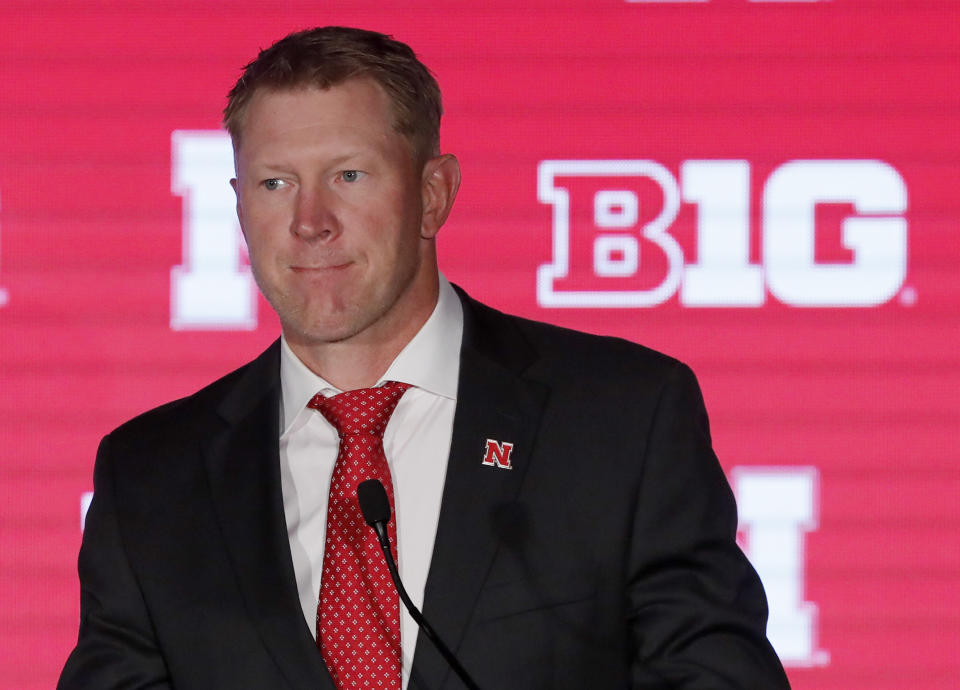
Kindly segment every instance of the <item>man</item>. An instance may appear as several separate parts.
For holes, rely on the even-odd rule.
[[[706,415],[694,377],[684,365],[642,347],[506,316],[453,289],[438,273],[435,240],[454,202],[461,174],[455,157],[439,153],[440,96],[435,81],[408,47],[377,33],[329,27],[293,34],[259,54],[231,92],[225,118],[235,149],[237,209],[257,283],[280,317],[283,337],[253,362],[188,398],[163,406],[125,424],[103,439],[95,470],[95,490],[80,555],[81,617],[79,641],[62,675],[60,688],[458,688],[463,686],[405,612],[401,616],[367,526],[358,527],[355,485],[371,471],[394,497],[391,542],[411,596],[482,688],[787,688],[783,671],[764,634],[766,604],[759,581],[735,543],[736,506],[710,446]],[[346,428],[338,402],[387,424],[359,441]],[[396,408],[369,412],[359,400],[380,396]],[[355,455],[371,458],[357,471]]]

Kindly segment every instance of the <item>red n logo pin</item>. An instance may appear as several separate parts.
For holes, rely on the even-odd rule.
[[[513,444],[508,442],[501,442],[487,438],[485,456],[481,464],[488,466],[495,466],[502,469],[512,469],[510,457],[513,448]]]

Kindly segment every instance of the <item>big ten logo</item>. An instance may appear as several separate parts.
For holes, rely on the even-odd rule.
[[[550,160],[541,162],[538,169],[538,201],[552,207],[552,260],[537,269],[537,300],[544,307],[651,307],[662,303],[678,293],[681,305],[704,307],[757,307],[763,305],[768,293],[786,305],[814,307],[864,307],[882,304],[896,295],[905,281],[907,261],[907,191],[903,178],[890,164],[876,160],[793,160],[774,169],[764,182],[757,210],[752,214],[750,162],[743,160],[687,160],[681,164],[678,178],[659,162],[648,160]]]
[[[817,528],[819,487],[817,470],[813,467],[752,467],[742,466],[732,469],[731,482],[737,498],[739,519],[738,540],[762,580],[767,597],[769,612],[767,631],[768,637],[784,665],[805,667],[827,665],[830,653],[817,647],[818,629],[818,610],[815,603],[805,600],[805,536]]]
[[[171,270],[171,329],[222,329],[247,330],[257,326],[257,295],[235,211],[235,196],[228,182],[234,175],[233,153],[229,135],[220,131],[174,131],[171,136],[172,166],[171,192],[182,198],[182,263]]]

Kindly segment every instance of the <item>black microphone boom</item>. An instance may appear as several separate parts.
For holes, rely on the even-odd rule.
[[[401,581],[390,547],[386,525],[390,516],[390,508],[389,501],[382,483],[376,479],[370,479],[359,484],[357,492],[359,504],[365,520],[375,531],[385,557],[388,568],[401,600],[411,616],[463,682],[471,690],[479,690],[479,687],[473,680],[452,652],[440,638],[410,599]]]

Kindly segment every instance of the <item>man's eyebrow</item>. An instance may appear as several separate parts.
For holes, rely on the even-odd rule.
[[[335,156],[324,161],[325,168],[334,168],[350,161],[363,158],[369,155],[367,151],[356,149]],[[294,166],[296,164],[283,158],[267,158],[255,162],[256,167],[265,170],[284,170]]]
[[[348,161],[363,157],[368,154],[366,151],[358,150],[353,150],[331,159],[330,164],[332,166],[340,165]]]

